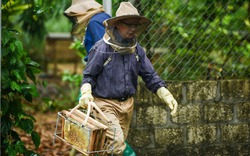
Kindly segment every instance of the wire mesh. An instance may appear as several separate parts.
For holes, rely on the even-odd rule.
[[[153,21],[147,30],[139,39],[139,43],[143,46],[157,73],[165,80],[200,80],[245,78],[250,78],[250,2],[246,0],[232,0],[228,1],[220,0],[179,0],[175,1],[171,0],[131,0],[130,2],[137,8],[140,14],[147,17]],[[113,1],[113,17],[121,1]]]

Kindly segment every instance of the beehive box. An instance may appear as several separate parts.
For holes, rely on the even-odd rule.
[[[64,110],[64,111],[58,113],[57,123],[55,136],[59,138],[73,147],[82,153],[86,155],[90,155],[96,153],[104,153],[111,149],[107,149],[106,144],[106,133],[108,128],[109,127],[104,124],[98,121],[91,117],[88,117],[88,121],[85,126],[82,124],[87,115],[82,112],[83,111],[76,110],[71,114],[69,116],[69,112]],[[59,126],[61,128],[61,130],[57,130]],[[60,123],[60,126],[57,125]]]
[[[69,121],[70,120],[67,120],[63,121],[65,122],[63,130],[64,130],[64,139],[68,141],[70,144],[74,145],[80,149],[86,151],[90,151],[88,148],[90,143],[90,139],[91,131],[87,129]]]

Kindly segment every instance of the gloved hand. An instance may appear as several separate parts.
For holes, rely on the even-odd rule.
[[[81,107],[86,108],[87,108],[89,102],[93,102],[93,98],[94,99],[92,95],[92,91],[91,86],[89,83],[86,83],[82,85],[81,90],[81,96],[79,100],[79,103]]]
[[[164,87],[162,87],[158,89],[156,93],[160,99],[162,99],[168,106],[171,110],[171,115],[174,115],[176,113],[178,105],[177,101],[175,100],[173,96],[169,91],[169,90]]]

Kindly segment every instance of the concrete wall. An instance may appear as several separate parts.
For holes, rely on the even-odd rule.
[[[168,88],[177,100],[179,104],[177,115],[172,117],[168,108],[158,97],[146,89],[143,83],[139,85],[135,103],[135,109],[128,138],[128,142],[136,152],[138,156],[196,156],[211,156],[215,155],[246,156],[250,156],[250,80],[224,80],[220,81],[200,81],[178,82],[168,82]]]

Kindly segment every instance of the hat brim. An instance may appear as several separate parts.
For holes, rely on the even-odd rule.
[[[152,21],[147,18],[143,16],[137,15],[124,15],[126,16],[121,16],[115,17],[108,19],[107,19],[105,23],[108,25],[106,26],[115,26],[117,22],[124,19],[129,19],[127,18],[131,19],[135,19],[139,22],[137,23],[148,25],[151,23],[151,22]]]

